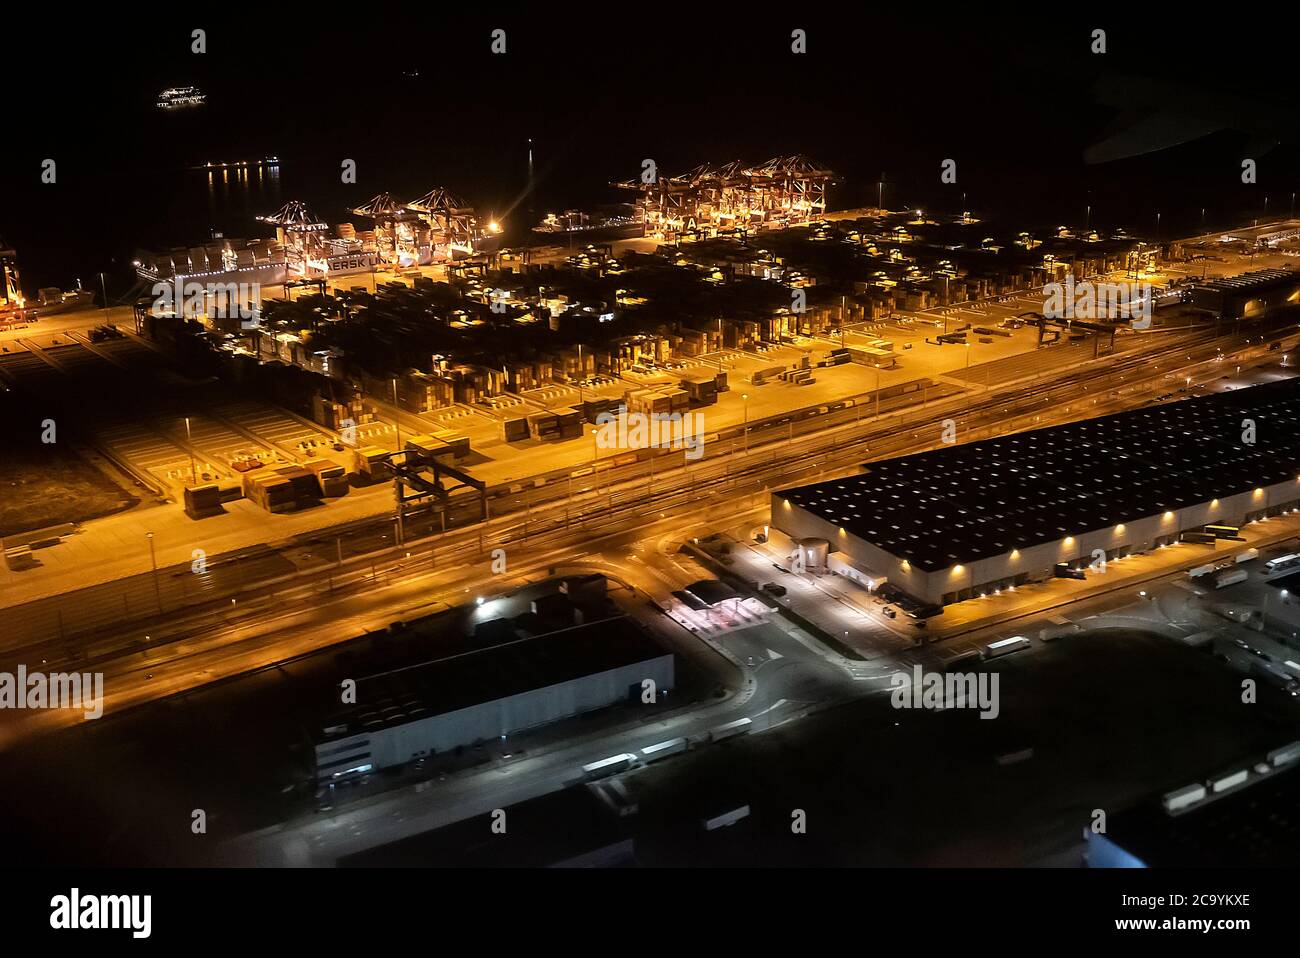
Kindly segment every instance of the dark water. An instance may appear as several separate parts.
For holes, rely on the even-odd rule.
[[[1092,85],[1106,71],[1135,71],[1215,94],[1229,93],[1272,105],[1294,105],[1285,59],[1258,24],[1208,31],[1199,26],[1111,24],[1106,57],[1087,51],[1092,21],[1004,22],[799,12],[797,25],[701,8],[668,14],[662,27],[614,19],[610,7],[565,7],[548,14],[396,14],[374,23],[331,20],[323,9],[315,15],[260,13],[222,24],[206,15],[207,53],[192,54],[189,23],[103,19],[8,49],[8,117],[20,135],[0,154],[0,235],[19,250],[25,286],[87,284],[106,270],[110,293],[127,289],[133,248],[197,244],[216,230],[231,235],[264,234],[253,219],[296,197],[330,223],[353,218],[346,210],[385,190],[405,200],[442,185],[499,218],[519,237],[548,211],[619,201],[609,181],[634,177],[647,156],[669,173],[705,163],[805,152],[841,174],[829,197],[834,208],[874,202],[883,172],[885,205],[957,212],[962,205],[1021,229],[1082,222],[1088,205],[1093,226],[1126,228],[1166,236],[1241,222],[1264,212],[1287,212],[1298,179],[1294,143],[1261,156],[1259,185],[1242,186],[1238,166],[1251,135],[1228,130],[1164,153],[1097,167],[1084,166],[1081,152],[1116,120],[1117,110],[1094,101]],[[192,83],[209,94],[206,106],[164,114],[153,106],[159,89]],[[213,176],[187,169],[203,162],[254,160],[278,155],[278,173]],[[808,30],[808,54],[789,52],[791,25]],[[945,157],[958,161],[958,184],[940,184],[938,167]],[[489,53],[490,30],[507,29],[507,55]],[[1249,69],[1219,69],[1214,64],[1249,50]],[[527,194],[528,138],[535,142],[535,191]],[[39,182],[44,158],[58,161],[56,184]],[[341,183],[342,160],[357,161],[358,184]]]

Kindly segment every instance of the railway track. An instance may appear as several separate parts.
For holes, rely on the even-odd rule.
[[[662,468],[652,480],[644,463],[630,476],[605,475],[605,485],[580,488],[576,496],[552,487],[547,497],[512,508],[498,506],[488,523],[459,523],[442,532],[394,549],[391,518],[361,520],[323,536],[304,537],[285,549],[246,550],[241,556],[212,556],[207,572],[196,575],[185,565],[159,571],[168,593],[159,604],[149,574],[94,588],[131,594],[123,609],[110,601],[84,605],[66,595],[8,609],[12,635],[21,637],[4,654],[36,655],[81,644],[86,633],[138,635],[148,629],[161,604],[169,619],[226,610],[234,595],[241,601],[303,581],[341,589],[357,569],[374,576],[374,567],[427,569],[439,558],[471,563],[493,548],[529,549],[555,542],[578,548],[602,529],[691,507],[740,496],[753,509],[767,488],[804,483],[832,472],[848,471],[865,461],[915,452],[937,445],[942,420],[957,417],[963,442],[1012,430],[1017,417],[1026,420],[1079,397],[1099,380],[1130,393],[1168,371],[1156,371],[1180,356],[1183,363],[1203,364],[1219,353],[1213,339],[1197,335],[1169,343],[1156,350],[1034,384],[971,399],[970,393],[920,409],[906,409],[879,420],[854,421],[852,408],[801,422],[793,440],[778,435],[751,435],[749,452],[703,459],[691,468]],[[315,550],[316,567],[300,569],[283,556],[289,550]],[[338,563],[344,538],[352,554],[367,546],[368,555]],[[422,523],[412,519],[407,528],[432,531],[436,520],[427,516]],[[81,609],[75,618],[60,611],[53,622],[51,605]],[[556,507],[565,500],[565,515]]]

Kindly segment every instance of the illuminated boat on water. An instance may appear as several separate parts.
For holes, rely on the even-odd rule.
[[[165,89],[158,94],[157,107],[161,109],[170,110],[200,106],[206,102],[206,94],[202,93],[197,87],[189,86],[185,87],[174,87]]]

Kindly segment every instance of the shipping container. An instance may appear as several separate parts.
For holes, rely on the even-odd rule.
[[[506,419],[501,421],[501,439],[506,442],[517,442],[527,440],[530,434],[529,420],[522,418],[516,419]]]
[[[215,484],[202,485],[184,488],[184,510],[192,519],[214,514],[221,511],[222,496],[220,487]]]
[[[317,484],[316,494],[323,498],[332,498],[341,496],[346,494],[349,488],[347,470],[340,464],[328,459],[310,459],[305,464],[305,468],[315,476]]]
[[[353,450],[353,472],[358,475],[371,480],[387,479],[392,477],[391,467],[386,458],[389,454],[388,450],[378,446],[367,446]]]

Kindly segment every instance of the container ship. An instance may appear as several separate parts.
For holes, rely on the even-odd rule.
[[[601,241],[630,238],[644,235],[643,219],[632,204],[618,204],[608,207],[603,207],[592,213],[570,210],[558,215],[551,212],[542,223],[532,228],[534,233],[549,240],[565,243],[570,241],[583,244]]]

